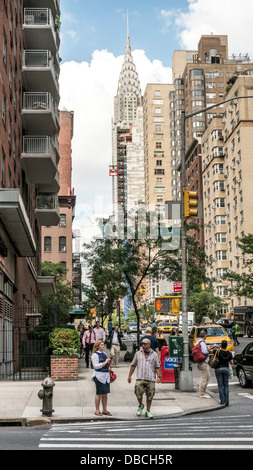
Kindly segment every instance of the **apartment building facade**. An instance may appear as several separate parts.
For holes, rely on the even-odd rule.
[[[171,200],[171,176],[173,173],[171,167],[171,142],[170,137],[171,133],[170,120],[170,94],[173,89],[173,85],[169,84],[147,84],[143,98],[143,106],[144,148],[144,165],[145,187],[145,200],[146,210],[159,213],[164,217],[165,211],[165,202]],[[159,280],[147,279],[146,292],[147,298],[149,302],[153,302],[156,296],[167,294],[172,291],[172,285],[165,280],[161,276]]]
[[[1,152],[0,217],[1,221],[0,234],[0,376],[13,376],[19,367],[20,338],[15,335],[22,325],[22,335],[26,333],[26,328],[40,319],[39,296],[48,293],[53,293],[55,288],[53,278],[41,277],[41,228],[43,224],[56,223],[59,217],[57,205],[57,167],[59,156],[57,149],[57,138],[59,127],[57,116],[57,108],[59,100],[59,87],[58,83],[59,65],[58,51],[60,42],[59,33],[56,23],[56,17],[60,15],[59,0],[40,1],[29,0],[5,0],[0,3],[0,41],[3,52],[0,62],[0,101],[2,106],[0,128]]]
[[[176,167],[181,160],[181,110],[184,109],[186,115],[214,104],[218,104],[224,100],[227,92],[228,82],[231,82],[238,73],[246,72],[251,69],[252,63],[247,55],[233,56],[229,57],[228,44],[228,37],[225,35],[205,35],[200,38],[197,51],[175,51],[173,57],[173,67],[174,89],[171,95],[171,106],[172,126],[175,130],[175,134],[177,138],[172,138],[172,145],[174,152],[172,158]],[[201,136],[212,119],[224,113],[224,105],[220,105],[214,109],[204,113],[199,114],[186,120],[185,133],[186,147],[186,152],[193,140]],[[180,174],[178,173],[176,181],[175,177],[172,186],[172,195],[173,199],[181,199],[180,180]]]
[[[60,161],[58,166],[59,178],[59,190],[58,197],[60,218],[57,226],[47,226],[42,227],[42,261],[48,261],[54,263],[61,263],[66,270],[66,275],[65,279],[72,284],[72,280],[73,271],[72,267],[73,261],[72,238],[72,224],[74,219],[76,198],[72,184],[72,149],[71,144],[73,136],[73,129],[74,115],[73,111],[68,111],[64,110],[59,112],[60,121],[59,144]]]
[[[245,269],[246,258],[239,248],[238,244],[241,237],[253,232],[252,188],[253,169],[251,156],[253,149],[253,99],[246,96],[253,96],[253,67],[250,75],[240,74],[226,96],[226,99],[234,98],[232,103],[227,103],[224,107],[223,117],[213,119],[202,137],[202,156],[204,207],[205,235],[205,248],[208,258],[214,262],[207,269],[207,275],[213,279],[217,295],[221,296],[226,304],[225,311],[233,312],[234,307],[247,306],[252,305],[252,300],[245,298],[237,298],[229,293],[230,283],[221,277],[229,270],[242,274]],[[236,99],[241,96],[247,97],[243,99]]]

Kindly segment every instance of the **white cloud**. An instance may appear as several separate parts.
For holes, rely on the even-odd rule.
[[[175,10],[162,11],[161,14],[165,22],[174,17],[176,25],[178,29],[178,35],[181,40],[181,47],[187,49],[197,49],[198,43],[201,36],[209,33],[228,35],[229,43],[229,55],[243,53],[248,53],[253,60],[253,45],[249,38],[252,37],[253,4],[251,0],[224,0],[188,0],[189,5],[187,11]]]
[[[83,228],[83,232],[91,231],[94,217],[94,212],[101,214],[111,212],[112,193],[111,195],[112,180],[109,176],[109,166],[112,160],[112,125],[114,97],[117,92],[117,86],[124,55],[117,57],[106,50],[97,50],[93,52],[91,62],[66,62],[61,65],[60,84],[61,101],[60,109],[74,110],[74,134],[72,142],[72,181],[77,199],[76,215],[74,225]],[[147,83],[171,83],[171,69],[165,66],[158,60],[150,61],[143,50],[135,50],[133,54],[143,94]]]

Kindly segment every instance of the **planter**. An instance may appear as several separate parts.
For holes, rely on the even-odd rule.
[[[50,357],[51,361],[51,378],[56,381],[78,380],[78,356],[76,355],[69,356],[65,355],[67,356],[52,356]]]

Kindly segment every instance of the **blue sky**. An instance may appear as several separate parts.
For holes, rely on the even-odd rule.
[[[62,30],[64,39],[62,44],[61,55],[64,61],[74,60],[79,61],[85,60],[90,61],[92,52],[96,49],[107,49],[115,55],[121,55],[125,48],[127,9],[129,16],[130,34],[132,47],[138,49],[144,49],[150,60],[159,59],[167,66],[171,66],[171,58],[174,49],[181,48],[178,35],[180,29],[173,23],[166,29],[166,19],[161,12],[170,10],[172,15],[180,11],[187,11],[189,4],[187,0],[123,0],[119,1],[113,0],[61,0]]]
[[[72,143],[72,182],[77,198],[76,213],[74,224],[79,229],[89,238],[94,224],[94,217],[112,213],[110,205],[112,201],[112,182],[109,176],[109,166],[112,161],[112,135],[111,122],[113,115],[113,103],[117,90],[118,80],[125,52],[127,25],[126,12],[129,12],[130,39],[133,56],[139,76],[143,95],[147,83],[171,83],[171,74],[172,56],[175,49],[197,49],[200,36],[206,34],[228,34],[229,55],[243,53],[248,53],[253,61],[252,21],[253,17],[253,0],[240,0],[238,9],[238,0],[93,0],[60,0],[61,10],[61,42],[60,53],[61,59],[60,90],[61,96],[60,109],[74,110],[74,135]]]

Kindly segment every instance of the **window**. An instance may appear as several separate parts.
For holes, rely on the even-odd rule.
[[[59,251],[61,252],[65,252],[66,250],[66,237],[62,237],[64,236],[60,237],[59,238]]]
[[[52,240],[50,236],[46,236],[45,238],[44,236],[44,251],[47,252],[52,251]]]
[[[4,188],[5,185],[5,161],[6,163],[5,153],[2,147],[2,152],[1,169],[1,183]]]
[[[227,234],[222,232],[220,233],[216,233],[215,238],[216,243],[226,243],[227,241]]]
[[[218,216],[217,216],[214,218],[216,226],[221,225],[226,225],[226,216],[222,215]]]
[[[155,96],[160,96],[161,94],[160,90],[155,90],[155,94],[154,92]]]
[[[2,119],[5,126],[6,124],[6,96],[4,91],[3,89],[2,96]]]
[[[216,251],[216,258],[217,262],[219,260],[227,260],[227,251],[223,250],[220,250]]]
[[[66,227],[66,214],[60,214],[60,220],[59,225],[62,227]]]

